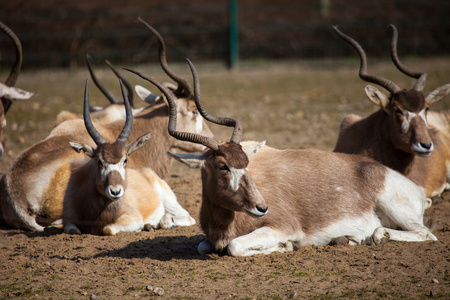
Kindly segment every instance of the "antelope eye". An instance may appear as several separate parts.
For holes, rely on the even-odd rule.
[[[218,166],[219,170],[224,171],[229,171],[229,169],[227,165],[223,163],[219,163]]]
[[[399,116],[403,116],[404,115],[402,111],[398,108],[394,108],[394,113]]]
[[[97,163],[99,168],[103,168],[103,164],[101,160],[98,160]]]
[[[128,161],[128,159],[125,159],[123,164],[126,165]]]

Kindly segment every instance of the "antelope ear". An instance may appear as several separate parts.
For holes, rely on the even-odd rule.
[[[201,168],[204,164],[204,162],[206,158],[203,154],[177,154],[169,152],[166,152],[169,156],[186,165],[191,168]]]
[[[25,100],[31,98],[34,94],[30,92],[16,88],[12,87],[9,87],[1,83],[0,86],[0,96],[3,97],[7,98],[11,100]]]
[[[149,104],[151,104],[155,103],[158,99],[159,97],[151,92],[147,89],[139,85],[135,85],[135,91],[139,98],[145,102]]]
[[[85,154],[90,157],[93,157],[95,153],[95,150],[91,147],[87,145],[73,142],[69,142],[69,143],[73,150],[74,150],[79,153],[82,151],[84,151]]]
[[[437,88],[429,93],[425,98],[425,100],[428,105],[429,106],[434,103],[439,101],[446,97],[449,94],[450,90],[450,84],[447,84]]]
[[[384,109],[386,109],[387,108],[389,104],[389,100],[384,93],[383,93],[376,88],[370,85],[366,85],[365,90],[366,94],[371,102],[372,102],[376,105]]]
[[[241,142],[241,146],[244,152],[248,157],[250,159],[258,152],[259,152],[262,147],[266,144],[266,141],[261,142],[251,141],[244,141],[246,142]]]
[[[132,142],[126,146],[128,156],[129,155],[130,155],[137,150],[143,147],[146,143],[151,137],[151,133],[149,133],[147,134],[142,136],[136,140]]]

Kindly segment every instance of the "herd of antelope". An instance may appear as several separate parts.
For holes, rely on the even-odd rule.
[[[450,186],[450,114],[446,112],[428,112],[430,105],[446,97],[450,90],[450,83],[438,88],[424,96],[423,91],[426,81],[426,73],[412,71],[401,63],[397,54],[397,29],[392,25],[391,57],[399,71],[418,80],[412,90],[407,90],[380,76],[368,74],[365,52],[357,42],[333,26],[333,30],[357,51],[361,59],[359,75],[362,80],[378,85],[388,91],[388,96],[370,84],[364,88],[370,101],[381,108],[366,118],[351,114],[342,121],[338,138],[333,152],[312,149],[280,150],[267,146],[266,142],[242,141],[243,125],[235,118],[216,116],[206,111],[202,104],[199,77],[193,63],[187,59],[193,83],[172,71],[167,62],[164,40],[155,29],[139,18],[141,22],[158,41],[160,66],[174,83],[161,83],[149,76],[135,70],[125,69],[130,76],[137,75],[161,91],[159,96],[140,86],[132,87],[122,74],[106,61],[119,80],[123,101],[119,101],[97,78],[88,54],[86,59],[91,79],[110,102],[105,108],[89,106],[89,80],[85,86],[83,116],[63,110],[56,118],[56,125],[46,138],[23,151],[0,179],[0,204],[1,221],[14,228],[40,232],[47,226],[60,226],[66,234],[94,234],[113,235],[124,232],[193,225],[197,222],[178,202],[174,193],[164,180],[174,159],[190,167],[201,169],[202,199],[199,222],[207,238],[198,245],[199,254],[225,251],[234,256],[290,251],[305,245],[351,244],[377,244],[387,241],[415,241],[438,240],[432,232],[433,225],[424,225],[424,211],[432,205],[431,197],[439,195]],[[10,29],[0,22],[1,30],[8,35],[16,48],[16,62],[7,80],[0,84],[1,107],[0,154],[3,153],[3,130],[6,124],[5,115],[14,100],[29,99],[33,94],[13,87],[21,68],[22,56],[20,41]],[[228,142],[217,142],[206,122],[233,128]],[[134,92],[148,105],[137,110],[134,105]]]

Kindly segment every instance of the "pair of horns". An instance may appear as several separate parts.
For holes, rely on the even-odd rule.
[[[93,70],[91,61],[93,60],[90,55],[86,53],[86,61],[90,75],[95,84],[106,98],[110,101],[111,104],[116,104],[120,103],[111,92],[111,91],[107,89],[105,85],[97,78]],[[122,81],[125,86],[127,90],[128,97],[131,107],[134,107],[134,97],[132,85],[127,81],[109,61],[105,59],[105,62],[111,69],[116,76]]]
[[[203,145],[213,150],[218,150],[220,143],[214,139],[194,133],[182,132],[176,130],[177,112],[177,103],[172,93],[162,84],[152,78],[130,69],[125,69],[137,75],[153,84],[163,93],[167,100],[170,108],[168,130],[170,135],[179,140],[187,141]],[[200,84],[197,72],[194,66],[190,60],[186,59],[189,65],[193,77],[194,87],[194,100],[201,115],[207,120],[213,123],[234,128],[230,141],[239,145],[242,135],[242,128],[240,123],[238,120],[228,117],[218,117],[207,112],[202,105],[200,97]]]
[[[84,122],[87,130],[89,134],[96,144],[98,146],[107,142],[96,129],[93,124],[90,116],[89,107],[89,90],[88,85],[89,81],[87,78],[85,86],[84,103],[83,114]],[[117,142],[121,142],[124,144],[126,143],[131,133],[133,121],[133,116],[132,111],[127,95],[126,95],[123,83],[121,79],[119,79],[122,95],[124,101],[126,112],[126,120],[123,128],[121,132],[116,141]]]
[[[360,67],[359,74],[360,78],[365,81],[377,84],[381,86],[393,94],[401,90],[401,88],[393,82],[380,76],[375,75],[371,75],[367,73],[367,62],[366,55],[362,47],[353,39],[339,30],[338,31],[337,26],[332,26],[332,29],[344,40],[356,49],[360,57]],[[397,54],[397,47],[398,33],[397,29],[394,25],[390,24],[390,28],[392,29],[391,52],[391,56],[392,60],[397,68],[403,73],[408,76],[418,79],[413,89],[417,91],[422,91],[425,85],[426,79],[427,74],[422,72],[417,72],[410,69],[403,65],[400,61]]]

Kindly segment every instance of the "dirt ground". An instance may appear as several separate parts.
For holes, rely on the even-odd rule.
[[[0,298],[65,299],[121,299],[138,298],[185,299],[265,299],[404,298],[411,299],[434,298],[450,299],[450,193],[446,193],[427,211],[425,217],[437,220],[435,234],[439,241],[417,243],[395,242],[374,246],[307,246],[293,252],[239,258],[216,254],[203,256],[197,254],[196,245],[205,238],[198,225],[145,232],[119,234],[111,237],[88,235],[68,235],[56,228],[49,228],[43,233],[32,233],[0,226]],[[206,108],[213,113],[238,117],[243,121],[245,139],[267,140],[268,144],[280,148],[303,148],[312,147],[329,150],[333,147],[341,118],[350,111],[365,115],[376,109],[364,98],[363,89],[365,84],[357,78],[357,60],[337,63],[327,62],[318,63],[296,62],[284,64],[258,64],[243,66],[238,70],[229,72],[219,65],[198,65],[202,83],[202,94]],[[15,103],[8,114],[7,151],[3,157],[0,171],[4,172],[21,151],[47,135],[57,112],[62,109],[81,110],[81,98],[86,70],[75,73],[49,70],[22,74],[17,86],[38,93],[31,104]],[[170,175],[166,179],[175,192],[180,203],[198,221],[201,199],[201,183],[199,171],[174,163]],[[412,66],[423,66],[430,75],[426,90],[448,83],[450,59],[430,59],[410,62]],[[412,82],[397,73],[389,63],[373,65],[371,69],[409,88]],[[157,66],[147,66],[140,69],[165,81]],[[211,127],[219,138],[227,138],[231,132]],[[100,70],[100,75],[107,83],[111,80],[106,70]],[[187,72],[184,65],[175,69]],[[96,92],[91,87],[93,98]],[[447,107],[443,103],[438,109]]]

